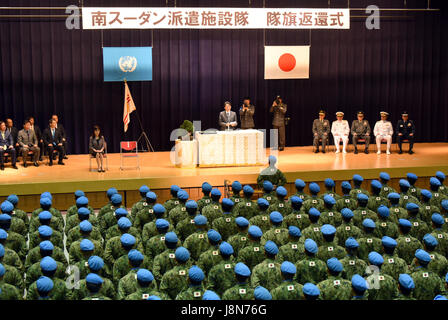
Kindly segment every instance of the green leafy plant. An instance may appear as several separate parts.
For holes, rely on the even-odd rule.
[[[193,124],[192,122],[188,120],[184,120],[184,121],[180,126],[180,128],[185,130],[191,134],[193,134],[193,128],[194,130]]]

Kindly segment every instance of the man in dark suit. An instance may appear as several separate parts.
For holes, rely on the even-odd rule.
[[[65,152],[67,150],[67,146],[66,145],[67,141],[66,132],[64,127],[58,120],[58,116],[56,115],[52,115],[52,119],[56,121],[56,128],[60,130],[62,137],[63,141],[62,141],[64,149]],[[64,159],[68,159],[65,153],[64,155]]]
[[[37,139],[38,141],[38,145],[42,151],[44,150],[42,135],[42,132],[39,127],[35,124],[35,120],[34,117],[31,116],[26,119],[29,121],[30,121],[30,129],[34,131]],[[42,160],[43,151],[42,153],[41,151],[39,161],[43,161]]]
[[[34,131],[30,130],[30,121],[24,121],[23,129],[19,131],[18,136],[18,142],[21,148],[22,148],[23,164],[24,167],[27,167],[27,162],[26,162],[29,150],[33,153],[33,162],[34,166],[39,167],[38,161],[40,152],[40,148],[38,146],[38,141],[34,132]]]
[[[6,119],[6,130],[11,134],[13,141],[13,145],[16,151],[17,156],[18,155],[20,150],[20,147],[18,141],[18,129],[14,127],[12,118],[11,120],[10,118]]]
[[[400,151],[399,149],[399,154],[403,154],[402,147],[402,141],[404,140],[408,140],[409,142],[409,149],[408,153],[413,155],[414,151],[411,149],[413,149],[415,129],[415,126],[412,120],[409,120],[409,118],[408,114],[405,110],[402,114],[402,119],[398,121],[396,129],[397,135],[397,141]]]
[[[226,101],[224,107],[225,111],[220,112],[219,117],[219,125],[221,130],[223,131],[227,129],[232,130],[236,129],[237,125],[237,116],[235,112],[231,111],[231,106],[230,102]]]
[[[13,144],[13,139],[11,133],[6,130],[6,126],[5,122],[1,121],[0,124],[0,170],[4,170],[4,154],[7,153],[11,156],[12,166],[12,168],[17,169],[18,169],[16,165],[16,151]]]
[[[53,164],[53,150],[57,150],[59,155],[59,159],[58,164],[60,165],[64,165],[63,161],[64,155],[63,138],[62,133],[60,129],[56,128],[56,121],[53,119],[49,119],[49,127],[44,130],[42,138],[44,142],[45,148],[48,152],[50,162],[49,165],[52,166]]]

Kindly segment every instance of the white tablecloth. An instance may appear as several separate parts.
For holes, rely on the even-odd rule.
[[[183,141],[178,138],[175,142],[175,150],[174,159],[173,159],[176,167],[195,167],[197,164],[197,140],[189,141]]]

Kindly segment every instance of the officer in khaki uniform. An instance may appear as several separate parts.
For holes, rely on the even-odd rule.
[[[312,129],[314,138],[313,141],[313,146],[316,148],[314,152],[317,153],[319,152],[319,139],[323,140],[322,141],[322,152],[325,153],[325,149],[327,144],[328,138],[330,131],[330,125],[329,120],[324,119],[326,114],[325,111],[321,110],[319,112],[319,119],[315,119],[313,122],[313,126]]]
[[[368,154],[369,153],[368,148],[369,148],[371,129],[368,121],[364,119],[364,112],[360,110],[357,114],[357,119],[352,122],[351,128],[352,140],[354,147],[355,151],[353,152],[356,154],[358,153],[357,144],[359,139],[364,139],[365,141],[365,148],[364,153]]]
[[[274,129],[278,129],[279,143],[279,151],[283,150],[285,146],[285,116],[287,109],[287,105],[283,103],[281,96],[277,96],[270,109],[270,112],[274,114],[273,116],[273,120],[272,124]]]

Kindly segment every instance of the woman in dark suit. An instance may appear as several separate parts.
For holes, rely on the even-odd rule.
[[[106,172],[103,168],[103,160],[105,151],[106,143],[104,137],[105,136],[100,135],[100,128],[97,124],[93,128],[93,133],[90,137],[89,144],[89,151],[93,157],[95,157],[97,162],[98,168],[98,172]]]

